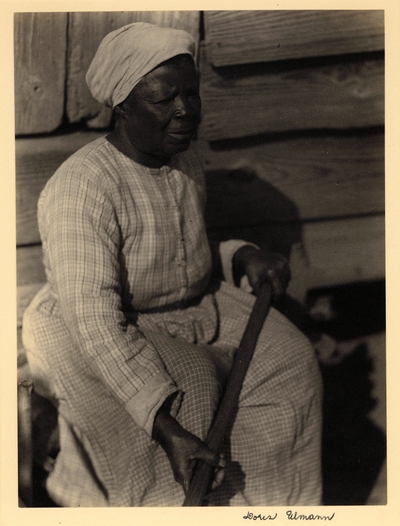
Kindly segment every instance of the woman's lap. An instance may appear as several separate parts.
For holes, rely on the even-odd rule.
[[[215,494],[214,504],[226,504],[234,491],[238,492],[230,503],[235,505],[318,504],[320,489],[319,460],[320,425],[320,382],[315,358],[305,338],[282,315],[271,309],[245,380],[234,425],[225,451],[232,463],[227,475],[227,483]],[[219,311],[220,327],[218,338],[211,347],[195,346],[163,334],[147,334],[148,338],[157,340],[157,347],[169,373],[185,394],[177,416],[183,426],[204,439],[218,403],[228,356],[240,341],[254,298],[223,283],[215,295]],[[138,485],[144,489],[144,497],[139,499],[139,492],[133,499],[127,496],[132,486],[126,479],[144,462],[139,462],[140,450],[128,469],[121,467],[124,455],[129,455],[129,450],[107,455],[96,466],[98,472],[108,465],[108,483],[116,487],[110,492],[116,494],[118,485],[125,484],[120,494],[126,493],[125,497],[115,498],[112,505],[179,505],[183,495],[180,487],[175,483],[165,453],[141,434],[135,448],[143,448],[143,458],[152,458],[152,467]],[[75,414],[80,413],[79,423],[74,420],[69,406],[79,403],[76,399],[67,401],[66,417],[79,428],[91,406],[84,404],[74,408]],[[103,422],[95,423],[96,433],[108,423],[106,411],[102,416]],[[130,424],[126,429],[129,436],[139,433]],[[122,424],[123,410],[118,409],[119,414],[114,425]],[[122,473],[111,473],[114,468],[110,463],[115,462]],[[89,426],[83,429],[85,437],[95,429]],[[105,447],[106,439],[93,454]],[[76,366],[74,375],[80,374]],[[119,446],[117,441],[111,448]],[[74,377],[73,383],[80,380]]]

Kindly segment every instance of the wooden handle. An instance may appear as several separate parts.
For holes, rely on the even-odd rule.
[[[236,353],[223,397],[210,429],[206,442],[207,446],[214,451],[220,453],[225,435],[236,414],[238,400],[245,376],[249,366],[258,338],[271,305],[272,295],[271,285],[265,281],[262,286],[251,313],[239,347]],[[203,461],[198,460],[183,506],[201,506],[214,474],[214,467]]]

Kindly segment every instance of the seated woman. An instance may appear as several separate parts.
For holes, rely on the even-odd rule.
[[[69,158],[48,182],[39,199],[39,223],[48,283],[38,294],[24,315],[24,342],[37,388],[57,401],[60,433],[60,451],[46,484],[51,497],[60,506],[182,506],[196,458],[215,465],[214,489],[208,499],[212,505],[319,505],[321,494],[320,451],[321,428],[319,371],[313,351],[307,340],[289,321],[272,308],[265,323],[241,392],[235,423],[225,441],[223,456],[217,455],[203,443],[217,408],[224,382],[254,303],[254,296],[234,286],[234,280],[245,274],[256,293],[264,279],[271,279],[275,294],[281,294],[288,282],[288,270],[284,260],[273,254],[265,255],[252,245],[236,240],[221,243],[213,258],[223,266],[226,282],[211,279],[212,257],[203,222],[204,182],[201,166],[189,146],[200,116],[199,81],[194,62],[194,41],[187,32],[140,23],[127,25],[105,36],[86,75],[93,97],[115,109],[116,127],[108,136],[88,144]]]

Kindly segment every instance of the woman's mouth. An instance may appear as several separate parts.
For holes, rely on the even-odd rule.
[[[172,130],[167,132],[169,136],[175,139],[180,140],[186,140],[191,139],[191,138],[193,134],[193,130],[191,129],[189,130]]]

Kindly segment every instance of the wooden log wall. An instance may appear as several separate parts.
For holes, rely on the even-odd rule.
[[[301,301],[309,288],[384,278],[384,56],[384,30],[383,11],[359,10],[355,11],[212,11],[204,13],[205,37],[201,47],[201,89],[203,113],[199,136],[203,144],[203,155],[208,172],[209,194],[208,220],[215,228],[216,237],[225,238],[233,233],[290,255],[293,278],[288,292]],[[233,170],[231,176],[225,174],[227,169]]]
[[[207,171],[209,201],[207,217],[211,235],[221,239],[238,236],[281,250],[291,256],[292,278],[291,294],[302,300],[308,288],[362,280],[378,279],[384,277],[383,42],[383,11],[212,11],[204,13],[204,40],[199,47],[203,115],[197,143],[201,149]],[[23,311],[45,279],[36,216],[36,205],[40,191],[62,161],[84,144],[96,138],[110,126],[112,115],[91,97],[84,81],[85,72],[103,36],[123,24],[141,20],[185,29],[200,41],[200,11],[143,12],[69,13],[18,13],[15,18],[15,47],[17,236],[18,317],[19,339]],[[26,360],[20,344],[20,366]]]
[[[65,63],[67,48],[67,25],[68,19],[66,13],[50,13],[46,14],[18,13],[15,17],[15,27],[14,31],[15,39],[15,113],[16,117],[15,128],[17,134],[29,134],[50,132],[58,128],[63,123],[64,103],[64,94],[66,75]]]

